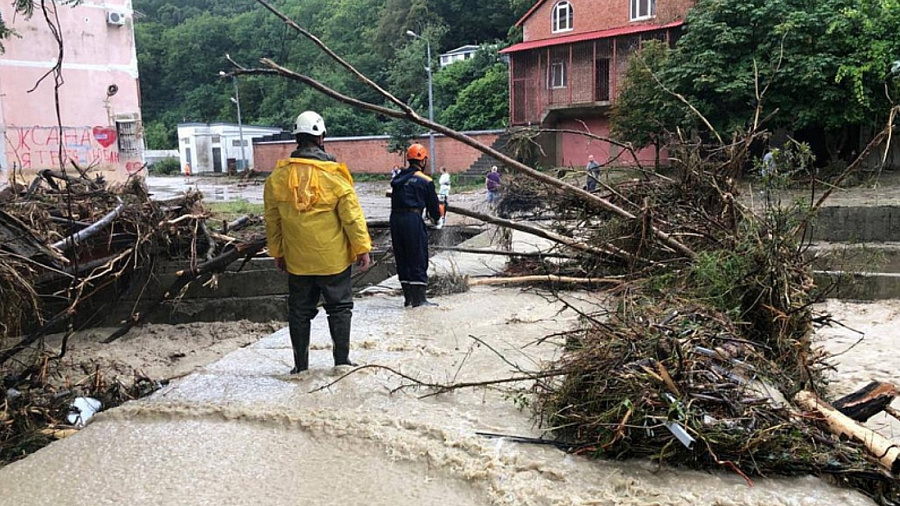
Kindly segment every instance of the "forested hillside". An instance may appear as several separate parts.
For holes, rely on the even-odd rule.
[[[425,115],[427,106],[426,42],[404,34],[409,29],[431,41],[436,120],[458,129],[483,129],[505,127],[508,103],[507,69],[495,52],[521,36],[511,29],[517,19],[534,3],[530,0],[500,0],[492,2],[469,0],[272,0],[272,4],[314,34],[354,66]],[[318,80],[338,91],[373,102],[381,99],[253,0],[134,0],[135,24],[147,146],[152,149],[175,147],[177,122],[236,122],[231,80],[221,80],[218,74],[231,68],[224,55],[228,54],[243,66],[253,66],[264,56]],[[365,135],[407,131],[411,128],[343,105],[297,83],[273,77],[247,76],[239,78],[241,108],[244,123],[290,127],[297,113],[305,109],[317,109],[328,119],[329,135]],[[464,44],[496,44],[469,60],[439,70],[438,55]]]

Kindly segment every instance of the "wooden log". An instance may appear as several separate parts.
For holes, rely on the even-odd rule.
[[[832,406],[851,419],[861,422],[865,422],[874,415],[885,410],[899,393],[896,387],[889,383],[873,381],[858,391],[849,394],[833,402]]]
[[[32,232],[24,223],[12,215],[0,210],[0,247],[13,253],[24,259],[30,259],[37,263],[59,270],[61,267],[60,256],[51,250],[38,238]]]
[[[432,249],[444,251],[449,251],[465,253],[493,255],[528,258],[550,258],[577,259],[576,256],[563,254],[537,251],[533,252],[523,252],[499,250],[473,248],[438,246],[433,246]]]
[[[888,439],[874,431],[863,426],[841,413],[811,391],[801,391],[793,398],[798,406],[819,416],[829,431],[836,435],[862,444],[873,458],[881,465],[895,475],[900,471],[900,447]]]
[[[548,282],[578,284],[591,284],[620,285],[623,283],[623,279],[603,278],[582,278],[553,275],[527,275],[529,276],[511,277],[498,277],[471,279],[467,282],[471,286],[498,285],[543,282]]]

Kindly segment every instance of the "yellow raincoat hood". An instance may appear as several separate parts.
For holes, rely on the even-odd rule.
[[[356,260],[357,255],[371,251],[371,239],[353,185],[352,177],[345,164],[301,158],[291,158],[278,162],[274,171],[267,179],[264,191],[265,217],[269,252],[272,257],[284,257],[288,272],[298,275],[328,275],[340,273]]]

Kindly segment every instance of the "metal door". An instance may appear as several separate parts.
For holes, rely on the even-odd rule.
[[[222,159],[222,151],[220,147],[212,147],[213,167],[213,173],[221,173],[223,168]]]

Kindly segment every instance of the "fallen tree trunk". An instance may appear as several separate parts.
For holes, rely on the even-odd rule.
[[[898,389],[893,385],[888,383],[873,381],[861,389],[832,402],[833,407],[853,420],[864,422],[876,414],[885,410],[898,395]]]
[[[793,398],[798,406],[805,410],[815,413],[833,434],[850,439],[864,445],[870,455],[881,465],[895,475],[900,471],[900,447],[888,439],[874,431],[862,426],[855,421],[846,416],[824,401],[811,391],[801,391]]]
[[[624,281],[620,279],[604,278],[583,278],[553,275],[527,275],[529,276],[511,277],[497,277],[470,279],[468,281],[469,286],[475,286],[515,284],[527,283],[546,282],[581,284],[608,284],[620,285]]]
[[[534,252],[523,252],[499,250],[482,249],[476,248],[453,247],[443,246],[433,246],[432,249],[444,251],[450,251],[464,253],[494,255],[527,258],[549,258],[576,259],[576,256],[557,253],[542,252],[538,251]]]
[[[616,257],[633,262],[645,262],[645,259],[640,259],[629,253],[610,244],[606,244],[604,248],[596,247],[549,231],[541,228],[479,212],[457,207],[448,207],[448,211],[465,216],[478,219],[484,222],[493,224],[535,235],[580,251],[604,257]]]

